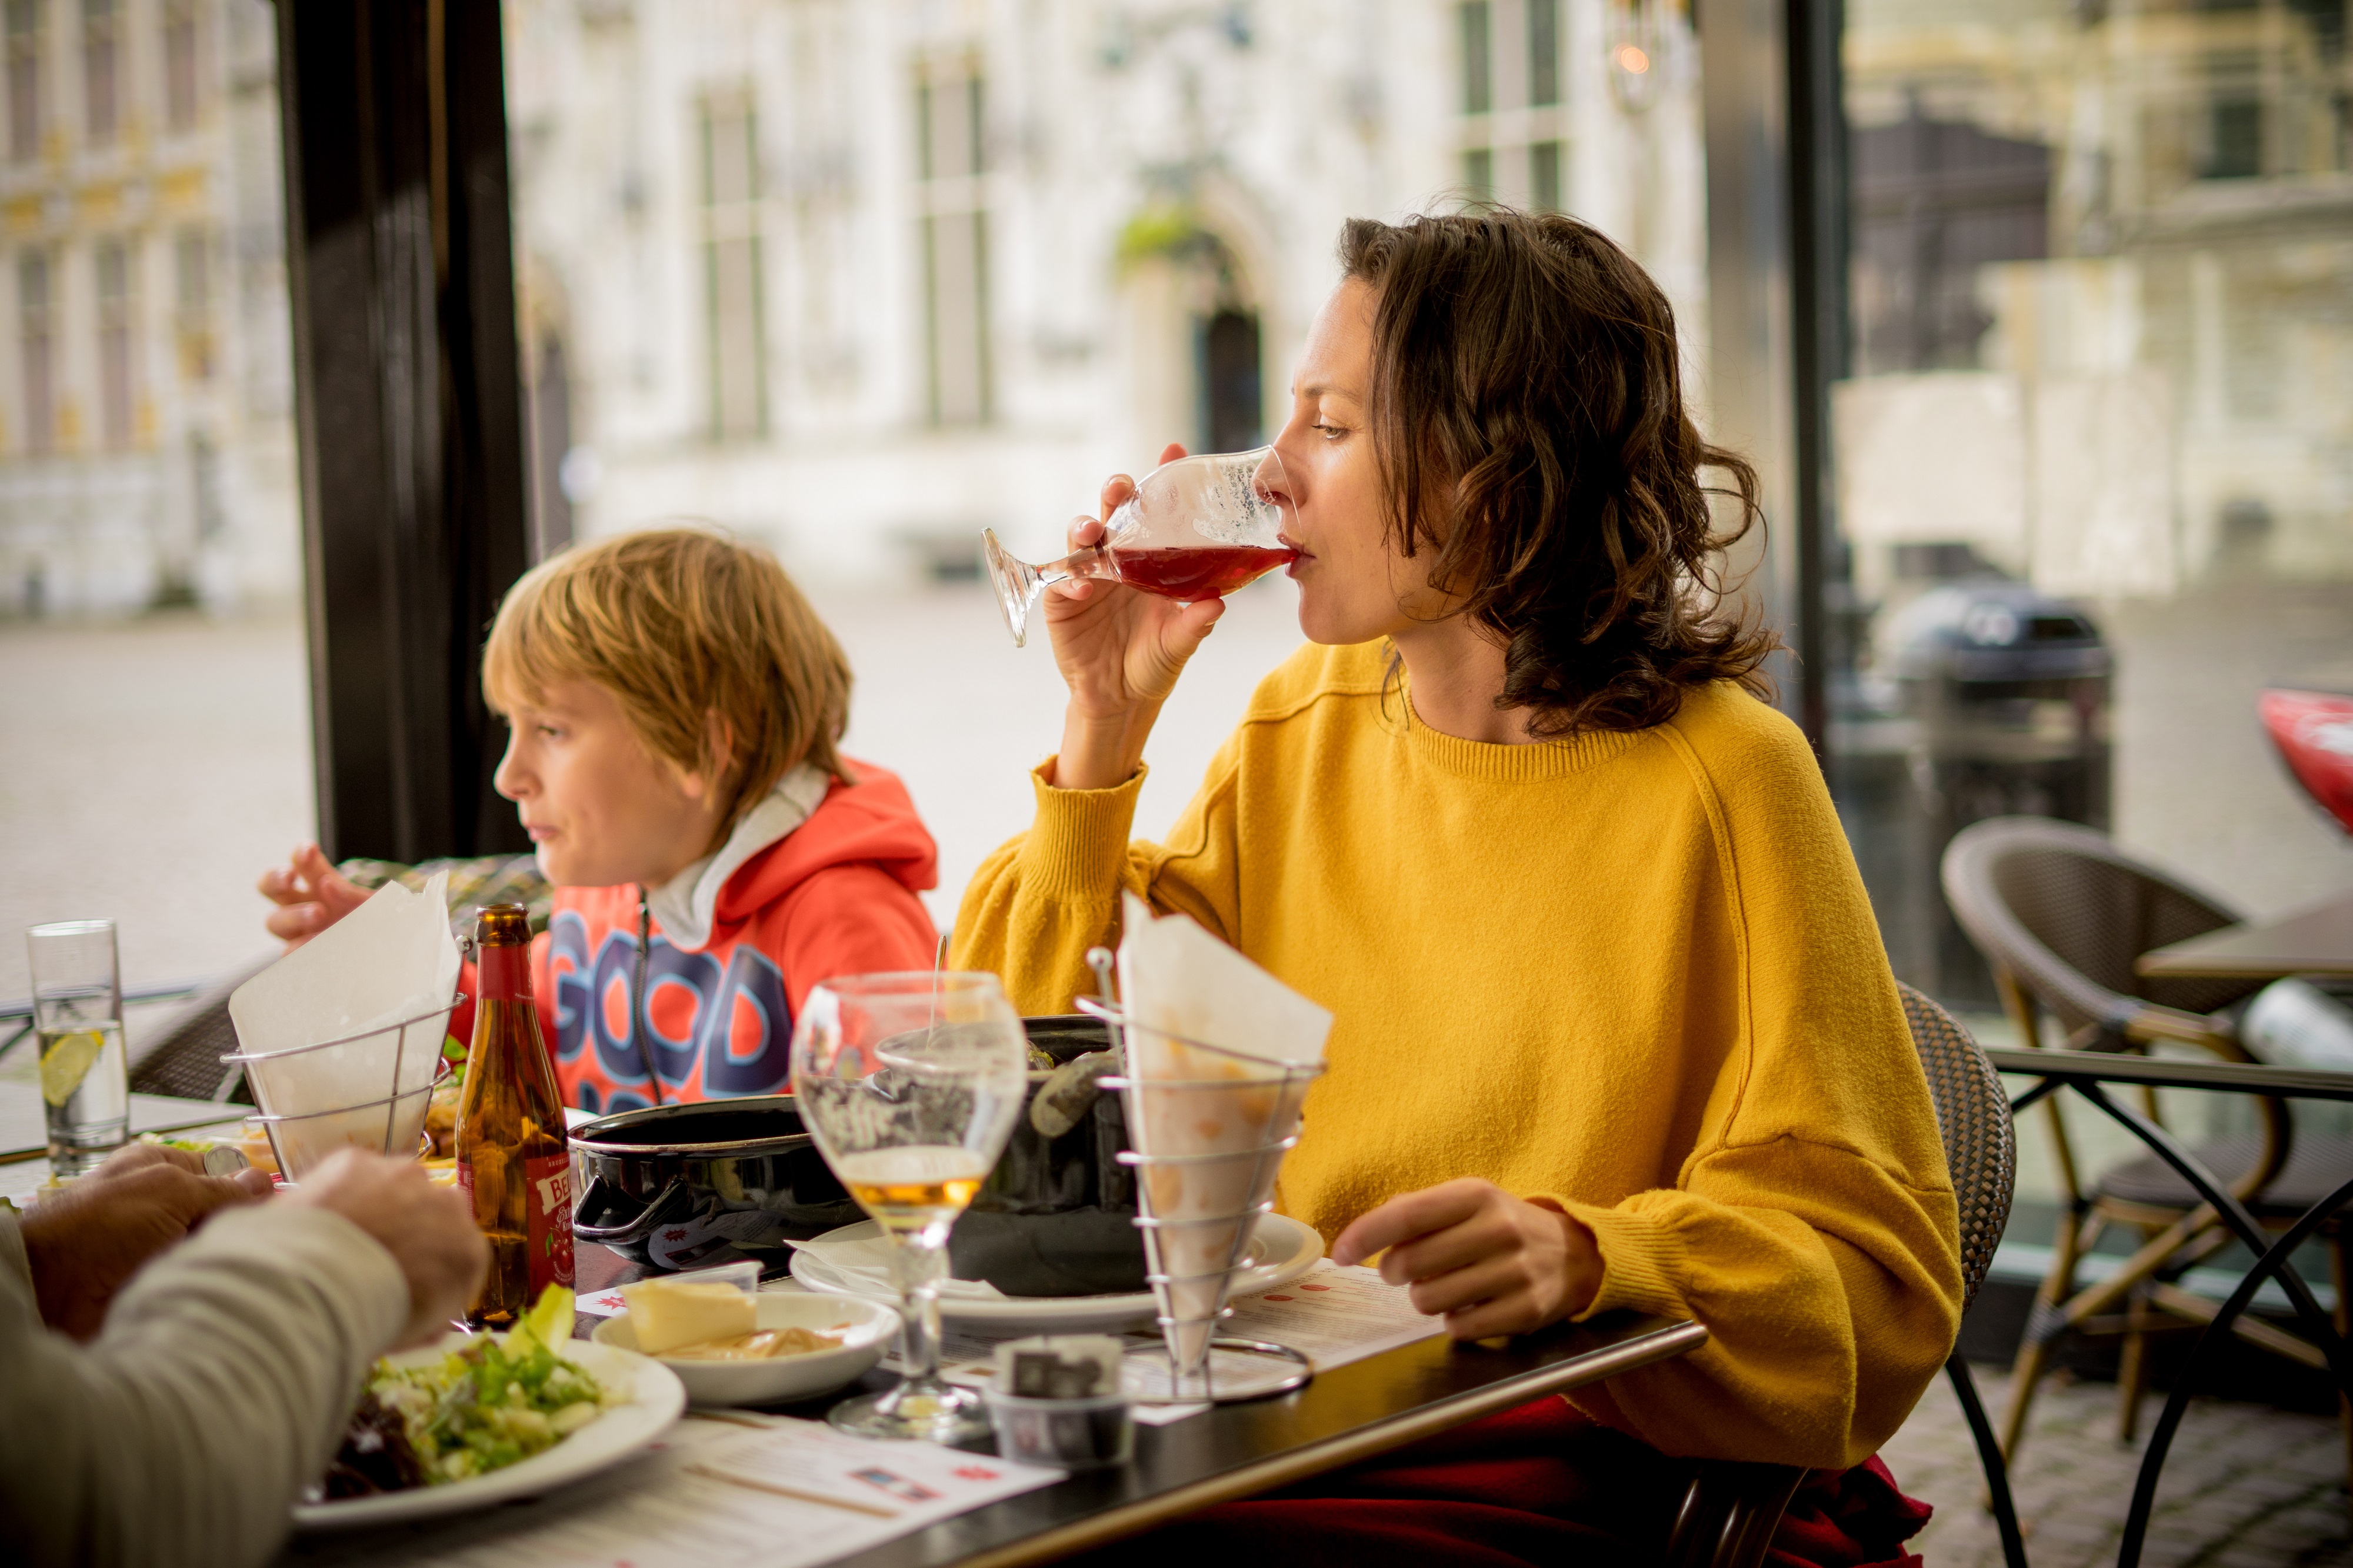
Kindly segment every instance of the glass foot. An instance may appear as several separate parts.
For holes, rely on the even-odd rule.
[[[1238,1402],[1265,1397],[1300,1388],[1313,1377],[1312,1363],[1299,1352],[1277,1343],[1233,1338],[1212,1339],[1202,1368],[1180,1374],[1165,1345],[1144,1345],[1129,1350],[1124,1359],[1124,1383],[1130,1398],[1137,1403],[1160,1405]]]
[[[905,1383],[881,1394],[843,1401],[828,1413],[828,1423],[839,1430],[871,1438],[927,1440],[952,1447],[990,1437],[994,1432],[980,1392],[936,1381],[922,1384]]]
[[[991,529],[983,531],[984,556],[988,574],[1006,622],[1018,647],[1026,646],[1027,617],[1043,588],[1042,577],[1034,568],[1008,552]]]

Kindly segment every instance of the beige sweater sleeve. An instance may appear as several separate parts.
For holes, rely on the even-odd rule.
[[[409,1293],[392,1256],[352,1223],[330,1213],[276,1203],[217,1214],[193,1237],[153,1262],[115,1301],[100,1339],[84,1347],[48,1331],[38,1317],[16,1215],[0,1210],[0,1557],[24,1564],[260,1564],[286,1536],[291,1502],[325,1468],[364,1373],[406,1319]]]

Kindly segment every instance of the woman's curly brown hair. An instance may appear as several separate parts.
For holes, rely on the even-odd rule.
[[[1387,525],[1402,555],[1434,552],[1428,579],[1504,644],[1506,677],[1497,708],[1533,710],[1528,729],[1540,738],[1646,728],[1672,717],[1686,689],[1726,679],[1761,694],[1770,689],[1762,666],[1780,639],[1727,605],[1722,552],[1761,523],[1757,473],[1740,456],[1705,442],[1684,410],[1673,311],[1659,287],[1608,237],[1574,218],[1490,210],[1389,224],[1351,219],[1339,244],[1345,274],[1375,290],[1369,421],[1391,505]],[[1738,524],[1719,533],[1711,519],[1710,494],[1737,497]],[[1700,481],[1702,468],[1720,469],[1732,488],[1715,491]]]

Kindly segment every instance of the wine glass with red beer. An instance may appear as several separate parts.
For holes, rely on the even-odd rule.
[[[1047,584],[1069,579],[1111,580],[1182,602],[1223,596],[1298,557],[1283,535],[1294,514],[1280,458],[1270,446],[1243,453],[1193,456],[1164,464],[1144,479],[1132,497],[1112,514],[1101,541],[1055,562],[1032,567],[1008,552],[991,529],[984,531],[985,559],[1016,646],[1025,645],[1029,615]]]

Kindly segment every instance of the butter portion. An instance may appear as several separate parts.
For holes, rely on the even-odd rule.
[[[756,1326],[755,1297],[728,1282],[658,1278],[625,1286],[620,1290],[628,1305],[638,1352],[658,1356],[678,1347],[751,1335]]]

